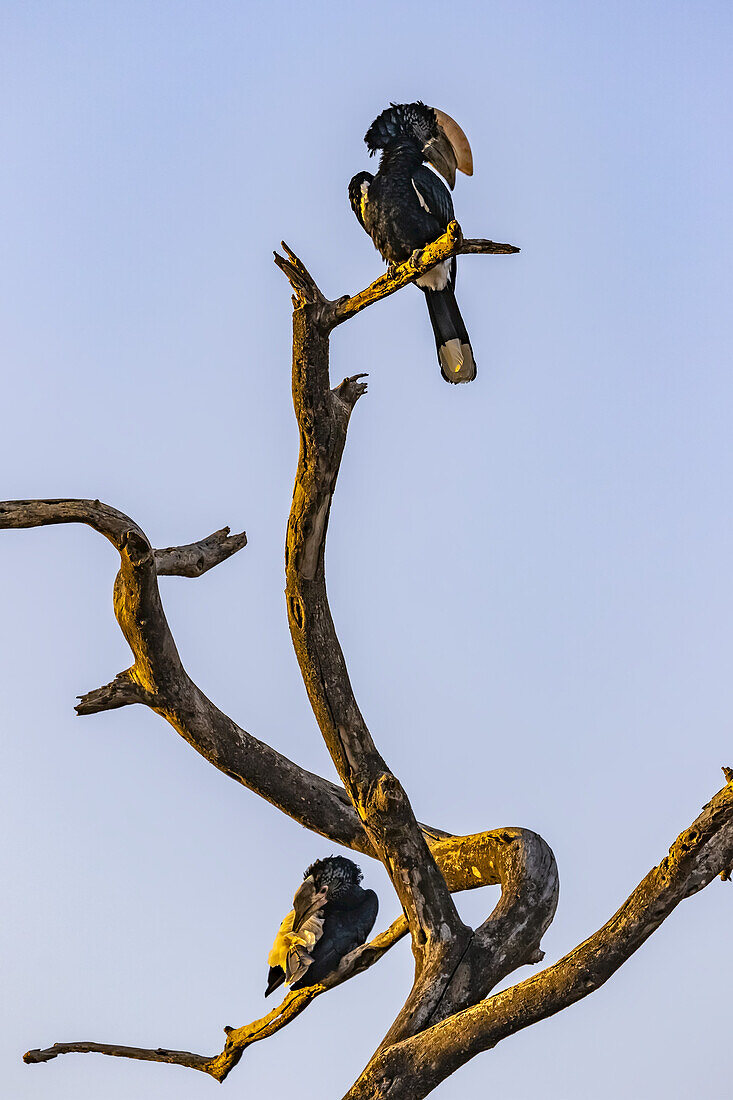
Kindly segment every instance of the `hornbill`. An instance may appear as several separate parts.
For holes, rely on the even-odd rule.
[[[454,217],[451,195],[440,179],[423,162],[428,161],[446,180],[453,190],[457,168],[469,176],[473,173],[472,154],[467,138],[456,122],[445,113],[419,102],[390,105],[371,124],[364,139],[371,156],[379,149],[382,155],[376,176],[366,172],[358,173],[349,183],[349,200],[356,216],[385,260],[392,264],[401,263],[441,235]],[[455,298],[456,262],[455,258],[438,265],[415,281],[425,294],[442,374],[446,381],[456,383],[472,381],[476,375],[476,366],[469,338]]]
[[[311,864],[304,873],[304,881],[294,895],[293,908],[282,921],[268,958],[270,967],[265,997],[285,982],[292,990],[316,984],[337,968],[342,958],[365,942],[375,922],[378,910],[378,899],[375,892],[361,888],[362,872],[354,862],[342,856],[331,856]]]

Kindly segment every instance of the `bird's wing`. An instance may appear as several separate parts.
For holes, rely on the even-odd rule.
[[[453,201],[449,191],[437,175],[424,165],[419,165],[412,174],[413,186],[422,207],[436,219],[444,230],[454,217]]]
[[[284,973],[286,982],[290,984],[304,975],[312,960],[310,953],[322,936],[323,926],[323,908],[326,902],[327,889],[316,890],[312,876],[308,876],[296,893],[293,899],[293,908],[282,921],[268,958],[268,962],[271,968],[280,967]]]
[[[300,984],[313,984],[320,981],[335,970],[344,957],[367,940],[376,919],[378,908],[378,899],[375,891],[367,890],[359,906],[349,909],[332,911],[327,918],[323,936],[313,952],[312,962],[308,969],[306,983]],[[295,979],[293,986],[296,989],[300,987]]]
[[[365,208],[369,186],[374,178],[370,173],[363,171],[354,176],[350,182],[348,190],[350,203],[355,215],[357,219],[364,229],[368,232],[365,222]]]
[[[365,890],[363,901],[354,915],[354,920],[352,924],[354,939],[354,943],[348,950],[352,950],[366,941],[375,923],[379,907],[378,895],[372,890]]]

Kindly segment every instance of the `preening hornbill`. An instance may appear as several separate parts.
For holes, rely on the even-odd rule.
[[[415,250],[422,248],[442,234],[454,216],[451,195],[440,179],[423,162],[428,161],[454,188],[456,168],[468,175],[473,172],[472,155],[467,138],[456,122],[443,112],[419,102],[408,104],[393,104],[381,113],[370,126],[364,139],[371,156],[379,149],[382,155],[376,176],[361,171],[349,183],[349,199],[357,218],[385,260],[393,264],[405,262]],[[472,381],[476,375],[476,366],[469,338],[455,298],[456,262],[454,258],[438,265],[415,282],[425,293],[443,378],[452,383]]]
[[[305,870],[304,881],[293,897],[293,908],[282,921],[268,958],[270,967],[265,997],[285,982],[294,989],[316,984],[337,968],[343,957],[365,942],[375,922],[378,910],[378,899],[375,892],[361,888],[362,872],[354,862],[342,856],[332,856],[315,862]]]

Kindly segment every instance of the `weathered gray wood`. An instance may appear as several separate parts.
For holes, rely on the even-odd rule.
[[[175,575],[195,578],[224,561],[246,545],[247,537],[245,532],[232,535],[229,527],[224,527],[203,540],[182,546],[154,550],[156,570],[158,575]]]

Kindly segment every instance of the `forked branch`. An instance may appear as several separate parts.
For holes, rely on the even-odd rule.
[[[501,1040],[558,1012],[597,990],[638,950],[681,901],[706,887],[716,876],[727,879],[733,867],[733,771],[725,767],[726,786],[711,799],[691,826],[680,834],[658,866],[653,868],[605,925],[558,962],[517,985],[503,991],[384,1051],[380,1060],[372,1062],[343,1100],[365,1100],[386,1095],[419,1100],[428,1095],[438,1084],[475,1055],[497,1045]]]
[[[336,842],[383,860],[406,916],[346,958],[322,984],[291,992],[274,1011],[244,1027],[227,1029],[223,1051],[210,1057],[166,1048],[150,1049],[89,1042],[64,1044],[27,1052],[26,1062],[48,1061],[63,1053],[88,1052],[182,1065],[224,1080],[249,1045],[273,1034],[296,1018],[317,996],[370,967],[409,930],[416,964],[414,985],[404,1006],[372,1060],[348,1094],[348,1100],[419,1100],[470,1057],[595,990],[636,950],[682,899],[702,888],[716,875],[729,878],[733,864],[733,772],[725,768],[727,783],[608,923],[561,961],[507,991],[488,997],[498,982],[524,964],[542,960],[541,939],[554,916],[558,892],[557,868],[548,844],[529,830],[505,829],[459,838],[417,823],[405,791],[376,748],[354,696],[327,601],[324,560],[328,520],[351,414],[366,387],[361,374],[330,387],[327,342],[334,327],[419,277],[436,264],[457,254],[511,254],[517,248],[483,240],[465,240],[455,221],[440,238],[354,296],[328,302],[299,258],[288,247],[275,261],[293,286],[293,399],[302,442],[286,542],[286,598],[293,643],[313,710],[344,788],[309,773],[242,729],[206,698],[185,671],[164,614],[158,588],[158,575],[199,576],[240,549],[247,539],[223,529],[197,543],[155,551],[134,521],[98,501],[61,500],[9,502],[0,506],[0,529],[82,521],[106,536],[120,553],[120,569],[115,582],[115,614],[134,655],[133,666],[80,699],[79,715],[142,702],[160,714],[206,759],[301,823]],[[475,932],[461,922],[450,894],[490,883],[501,885],[501,898],[491,914]]]
[[[202,556],[210,569],[213,543],[220,561],[244,544],[244,535],[228,536],[225,529],[186,547],[154,551],[139,525],[119,511],[96,500],[13,501],[0,504],[0,529],[17,529],[76,522],[86,524],[110,540],[120,554],[121,568],[115,583],[115,609],[137,662],[131,669],[119,674],[112,683],[85,695],[76,710],[81,715],[140,701],[162,715],[210,762],[283,809],[296,820],[334,840],[370,855],[375,853],[343,789],[304,770],[247,733],[206,699],[184,670],[163,612],[156,578],[160,572],[199,576]],[[540,837],[528,830],[508,829],[456,838],[439,829],[421,826],[451,892],[499,883],[503,890],[496,914],[510,904],[524,930],[524,947],[497,956],[505,970],[536,958],[539,942],[555,910],[558,877],[551,851]],[[222,1053],[210,1057],[166,1048],[142,1048],[92,1042],[61,1044],[27,1054],[28,1062],[46,1061],[63,1053],[90,1052],[176,1064],[223,1076],[237,1063],[244,1047],[289,1023],[319,994],[373,965],[408,928],[403,918],[353,956],[328,982],[299,997],[294,994],[274,1013],[245,1027],[232,1030]],[[351,381],[337,390],[340,402],[354,400]],[[145,675],[151,691],[140,682]],[[132,675],[139,662],[142,672]]]

